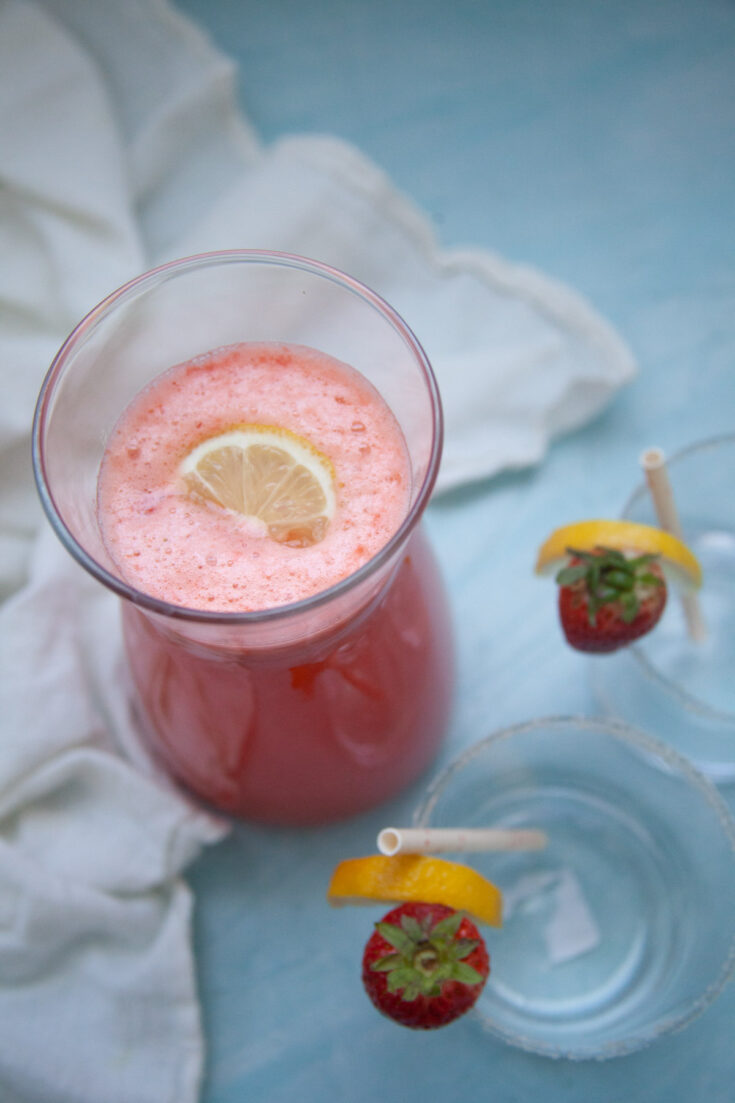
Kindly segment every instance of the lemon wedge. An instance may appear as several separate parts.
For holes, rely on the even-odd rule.
[[[402,855],[392,856],[375,855],[366,857],[349,859],[338,864],[333,873],[327,895],[328,902],[334,906],[355,904],[419,902],[443,904],[454,909],[466,912],[476,919],[497,927],[502,926],[502,894],[499,888],[468,866],[441,858],[419,855]]]
[[[330,460],[305,439],[282,427],[254,424],[237,427],[201,442],[185,458],[179,466],[179,473],[189,495],[195,499],[210,501],[262,523],[273,540],[296,547],[307,547],[323,539],[336,508],[334,470]]]
[[[669,580],[684,592],[696,590],[702,583],[702,571],[699,561],[689,547],[672,534],[656,527],[625,520],[593,519],[570,524],[554,530],[538,551],[535,572],[541,575],[553,574],[570,560],[568,549],[591,551],[600,546],[637,554],[654,554],[660,557],[660,565]]]

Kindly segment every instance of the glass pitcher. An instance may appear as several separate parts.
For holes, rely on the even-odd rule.
[[[287,254],[247,250],[207,254],[174,261],[132,280],[98,305],[71,334],[53,362],[39,396],[33,432],[34,469],[42,504],[61,542],[86,570],[121,598],[123,629],[135,710],[145,740],[175,778],[211,806],[238,817],[275,824],[317,824],[359,813],[395,795],[429,766],[447,729],[451,703],[454,659],[450,619],[441,578],[420,522],[437,474],[442,444],[441,403],[431,368],[415,336],[387,302],[356,280],[323,264]],[[278,342],[313,347],[358,370],[383,396],[402,429],[411,463],[410,502],[400,527],[374,557],[329,589],[293,603],[256,611],[220,612],[188,608],[145,594],[124,578],[105,548],[98,519],[97,478],[108,435],[134,396],[162,372],[208,351],[243,342]]]

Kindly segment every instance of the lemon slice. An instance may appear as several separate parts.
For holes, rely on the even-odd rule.
[[[702,580],[702,571],[698,560],[692,551],[677,537],[659,528],[630,521],[593,519],[574,523],[556,529],[543,544],[538,553],[535,569],[541,575],[553,574],[569,560],[568,548],[590,552],[599,546],[637,554],[654,554],[659,556],[661,566],[668,578],[684,591],[690,591],[700,587]]]
[[[189,453],[179,467],[179,472],[191,497],[213,502],[262,523],[273,540],[296,547],[307,547],[322,539],[335,512],[334,470],[330,461],[307,440],[281,427],[255,424],[236,427],[202,442]]]
[[[332,876],[327,895],[329,903],[335,906],[355,904],[418,902],[443,904],[456,910],[465,911],[478,920],[498,927],[502,926],[502,895],[500,889],[468,866],[441,858],[418,855],[403,855],[391,856],[376,855],[346,860],[338,864]]]

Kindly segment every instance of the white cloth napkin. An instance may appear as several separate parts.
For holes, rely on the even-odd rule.
[[[290,137],[263,149],[236,107],[232,65],[162,0],[0,1],[0,595],[6,599],[0,613],[0,1100],[7,1103],[191,1103],[198,1098],[204,1051],[190,944],[190,894],[179,873],[204,845],[222,836],[223,825],[195,808],[158,774],[140,743],[127,708],[116,602],[68,558],[40,515],[28,459],[29,430],[37,392],[55,350],[80,317],[116,285],[159,261],[198,250],[229,247],[275,248],[323,259],[372,285],[397,308],[420,337],[435,367],[446,406],[447,434],[440,490],[540,460],[553,437],[593,416],[634,371],[630,355],[612,330],[569,290],[480,251],[440,253],[427,220],[359,152],[330,137]]]

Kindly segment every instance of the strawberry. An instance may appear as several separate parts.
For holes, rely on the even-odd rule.
[[[585,652],[611,652],[627,645],[650,631],[658,621],[666,604],[667,590],[664,577],[655,555],[646,554],[628,558],[619,550],[600,547],[591,552],[567,549],[572,558],[567,566],[557,573],[556,580],[559,585],[559,614],[564,635],[571,646]]]
[[[425,1030],[444,1026],[468,1011],[477,1000],[489,973],[489,959],[484,942],[473,922],[465,915],[441,904],[404,903],[392,910],[378,923],[364,950],[362,978],[368,995],[377,1009],[386,1016],[409,1028]]]

